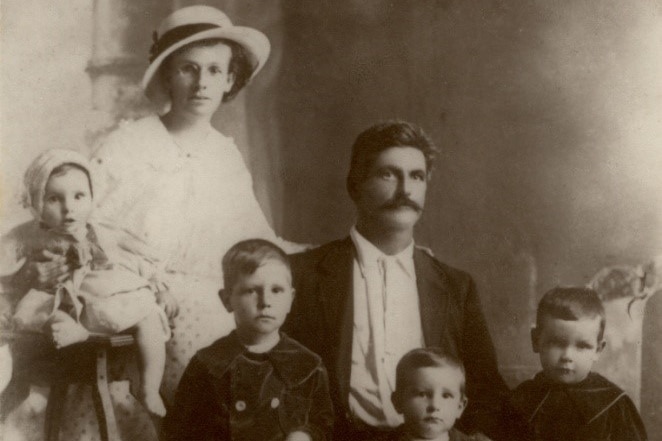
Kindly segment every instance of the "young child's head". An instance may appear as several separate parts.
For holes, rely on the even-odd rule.
[[[539,354],[544,374],[547,378],[557,383],[574,384],[583,381],[591,371],[593,363],[597,361],[604,347],[605,312],[602,303],[594,290],[578,287],[557,288],[546,293],[540,301],[537,312],[536,326],[532,331],[533,351]]]
[[[465,392],[465,372],[463,364],[457,359],[443,353],[439,348],[423,348],[413,350],[404,355],[397,365],[396,372],[396,389],[392,396],[392,401],[396,410],[404,416],[405,423],[405,430],[412,436],[425,439],[434,439],[451,429],[462,414],[467,404],[467,398]]]
[[[72,234],[84,230],[92,211],[92,182],[87,159],[76,151],[54,149],[45,151],[34,160],[26,172],[24,179],[26,190],[25,204],[32,209],[34,217],[42,223],[46,228]]]
[[[294,295],[289,261],[285,252],[271,242],[260,239],[252,239],[236,243],[223,257],[222,263],[224,287],[219,294],[226,309],[234,314],[238,335],[245,344],[257,344],[277,335],[290,310]]]

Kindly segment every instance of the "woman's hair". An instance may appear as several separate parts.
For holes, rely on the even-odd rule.
[[[195,47],[211,47],[222,43],[231,49],[231,58],[229,63],[228,72],[234,76],[233,84],[230,90],[224,94],[222,101],[227,102],[231,101],[238,93],[247,84],[251,77],[253,71],[253,67],[245,50],[241,45],[231,40],[216,38],[211,38],[193,42],[178,49],[168,56],[164,61],[160,70],[162,81],[167,82],[171,67],[170,64],[174,56]]]
[[[353,145],[350,168],[347,180],[347,187],[351,197],[355,197],[357,186],[365,180],[372,164],[381,152],[392,147],[411,147],[420,150],[425,158],[427,173],[431,172],[437,151],[432,141],[419,126],[404,121],[394,120],[376,124],[359,134]]]
[[[253,274],[259,267],[269,260],[274,260],[282,263],[290,271],[290,265],[288,256],[281,248],[266,240],[262,239],[251,239],[239,242],[233,246],[227,251],[222,260],[222,267],[224,282],[224,289],[230,291],[238,281],[241,276]]]
[[[90,196],[93,196],[93,189],[89,171],[85,168],[78,164],[72,163],[64,163],[54,168],[51,172],[48,179],[55,177],[61,176],[74,169],[84,172],[87,178],[89,186],[90,192]]]
[[[598,341],[602,341],[606,322],[605,311],[597,292],[591,289],[582,287],[556,287],[544,294],[538,306],[536,318],[536,329],[542,330],[544,316],[565,320],[578,320],[584,318],[594,318],[599,317],[600,321],[600,326],[598,336]]]
[[[420,348],[412,350],[405,354],[398,363],[396,369],[396,390],[402,391],[407,386],[410,376],[415,370],[428,367],[448,367],[456,369],[462,373],[462,380],[460,386],[460,393],[465,397],[465,381],[464,379],[466,375],[463,363],[457,358],[443,352],[440,348],[434,347]]]

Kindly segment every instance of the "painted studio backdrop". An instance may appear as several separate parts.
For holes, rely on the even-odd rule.
[[[66,147],[88,153],[96,140],[122,118],[142,116],[149,109],[137,84],[146,66],[150,35],[162,17],[175,8],[203,2],[224,9],[236,24],[255,26],[269,36],[274,51],[262,74],[216,117],[215,126],[234,137],[255,179],[255,191],[275,230],[290,241],[320,243],[344,236],[353,222],[353,208],[344,186],[351,144],[358,133],[379,119],[400,118],[422,125],[443,151],[430,187],[426,212],[417,231],[417,243],[430,247],[440,260],[469,271],[476,279],[503,375],[513,386],[539,369],[528,335],[540,294],[556,285],[593,283],[607,303],[609,344],[598,369],[624,388],[638,405],[651,435],[662,429],[662,360],[651,348],[659,348],[662,325],[662,294],[655,295],[655,265],[647,265],[662,253],[662,4],[648,1],[578,0],[544,2],[489,0],[470,2],[447,0],[405,1],[377,0],[300,1],[216,0],[201,1],[165,0],[3,0],[0,9],[1,54],[1,217],[4,231],[30,215],[17,203],[22,174],[33,157],[45,148]]]

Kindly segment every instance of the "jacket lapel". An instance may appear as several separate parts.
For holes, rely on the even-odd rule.
[[[440,271],[434,264],[432,259],[419,249],[415,249],[414,256],[414,263],[416,274],[422,329],[426,346],[439,346],[441,341],[444,328],[447,323],[448,301],[449,300],[447,282],[444,273]]]
[[[335,342],[335,347],[327,348],[332,352],[335,359],[335,366],[327,366],[335,371],[340,393],[343,398],[349,396],[349,384],[350,380],[353,328],[353,299],[352,295],[353,285],[353,264],[355,251],[351,240],[349,237],[340,242],[338,246],[328,253],[320,263],[320,285],[319,290],[324,320],[323,327],[324,335],[328,336],[328,342]]]

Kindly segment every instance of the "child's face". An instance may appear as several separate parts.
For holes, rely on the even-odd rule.
[[[409,375],[407,383],[402,390],[398,389],[394,394],[393,400],[396,410],[404,416],[406,430],[414,436],[426,439],[433,439],[448,431],[454,426],[455,422],[462,414],[467,402],[460,390],[460,386],[465,378],[459,369],[447,366],[427,367],[417,369]]]
[[[239,335],[247,344],[257,344],[278,332],[290,310],[293,299],[294,293],[291,283],[291,275],[289,270],[282,262],[275,260],[267,260],[250,275],[242,275],[234,286],[229,290],[224,290],[222,296],[223,302],[229,312],[233,312]]]
[[[88,177],[83,171],[73,168],[61,174],[51,176],[48,180],[45,189],[41,221],[49,227],[70,233],[77,231],[86,225],[92,209],[92,199]]]
[[[542,319],[541,329],[534,329],[532,334],[534,351],[539,353],[542,368],[547,378],[557,383],[570,384],[577,383],[585,379],[590,372],[593,364],[599,357],[605,345],[605,341],[597,341],[600,327],[600,317],[584,318],[577,320],[565,320],[547,316]]]
[[[225,94],[230,90],[234,82],[234,75],[229,72],[229,65],[232,54],[230,47],[222,43],[211,46],[194,46],[174,54],[168,63],[167,84],[170,94],[173,112],[201,116],[211,116],[219,107]]]

